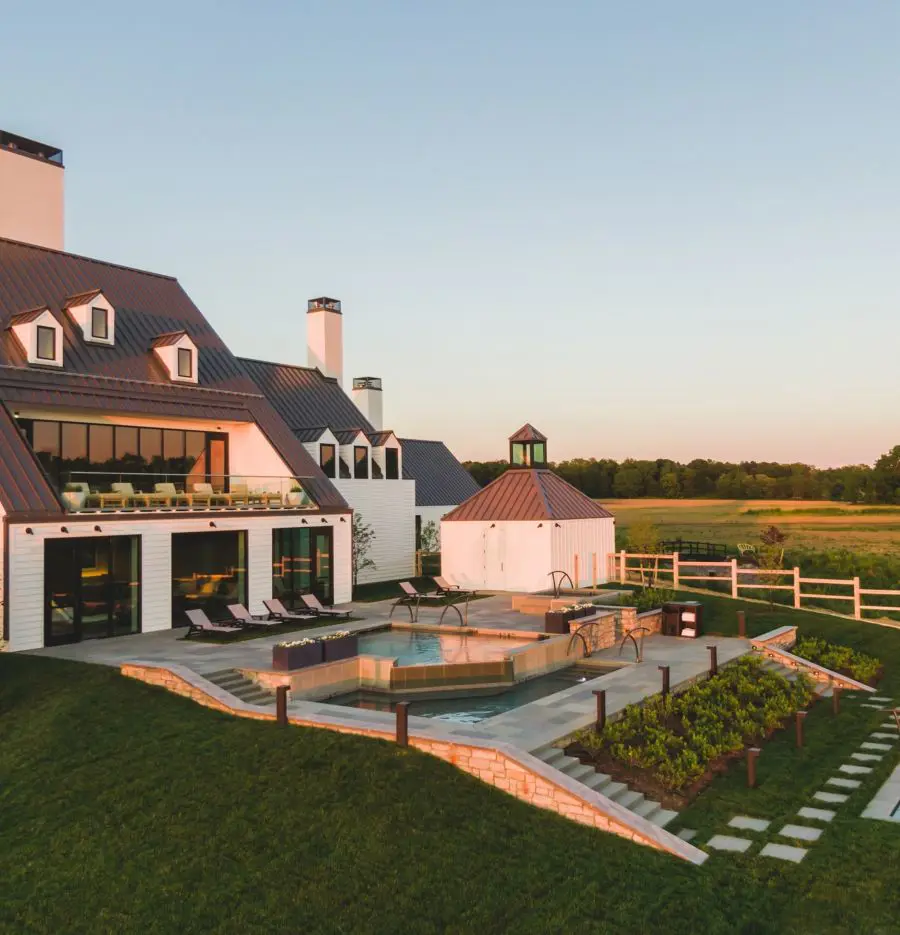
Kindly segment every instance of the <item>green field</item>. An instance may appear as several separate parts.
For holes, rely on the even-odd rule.
[[[7,933],[354,933],[660,933],[837,935],[848,931],[893,933],[898,930],[900,891],[895,882],[899,826],[857,817],[898,757],[895,750],[880,763],[799,866],[750,855],[714,855],[700,868],[523,804],[438,760],[382,741],[236,719],[119,675],[112,669],[38,657],[0,654],[0,813],[2,821],[0,932]],[[757,794],[745,791],[739,769],[713,784],[679,820],[709,835],[736,809],[785,819],[885,715],[848,704],[847,716],[836,725],[824,705],[808,719],[808,753],[797,757],[786,734],[764,748]],[[900,691],[900,634],[887,628],[711,597],[704,600],[709,631],[735,632],[735,609],[745,608],[753,634],[784,623],[799,623],[805,632],[850,643],[886,662],[885,693]]]
[[[656,525],[664,539],[678,538],[726,543],[733,548],[739,542],[758,543],[760,531],[773,523],[788,534],[788,548],[845,549],[855,552],[900,555],[900,507],[851,506],[830,501],[690,500],[648,499],[606,500],[602,503],[615,515],[618,528],[625,530],[637,520],[647,520]]]

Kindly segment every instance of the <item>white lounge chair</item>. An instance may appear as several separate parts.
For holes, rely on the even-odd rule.
[[[235,635],[242,632],[243,628],[236,625],[222,624],[218,624],[211,621],[203,610],[198,608],[185,611],[190,623],[185,639],[189,638],[195,632],[206,632],[215,633],[223,635]]]
[[[227,605],[227,610],[239,625],[243,627],[252,627],[265,628],[279,625],[280,621],[274,620],[268,620],[258,616],[251,615],[244,605],[240,604]]]
[[[288,610],[279,599],[274,599],[264,600],[263,604],[269,612],[270,616],[274,618],[279,622],[295,620],[302,621],[308,621],[317,616],[310,610],[297,612]]]
[[[305,605],[313,614],[317,616],[337,618],[349,618],[353,611],[349,609],[331,609],[325,608],[314,594],[301,594],[301,599]]]

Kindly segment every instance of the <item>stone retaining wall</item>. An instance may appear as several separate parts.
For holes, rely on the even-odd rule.
[[[573,821],[621,836],[696,864],[704,863],[708,855],[704,852],[554,769],[535,757],[508,744],[499,742],[492,744],[464,743],[418,735],[410,730],[409,745],[446,761],[493,786],[537,807],[552,811]],[[239,700],[185,667],[173,664],[168,667],[137,661],[121,665],[122,674],[186,697],[202,705],[238,716],[273,721],[274,714]],[[292,725],[322,728],[384,740],[394,740],[393,733],[340,723],[338,709],[327,721],[292,714],[289,719]]]

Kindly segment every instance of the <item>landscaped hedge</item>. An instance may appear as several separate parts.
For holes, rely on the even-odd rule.
[[[638,613],[659,608],[664,604],[675,600],[675,591],[670,588],[660,587],[640,587],[629,593],[623,594],[620,598],[620,603],[624,606],[633,606],[637,608]]]
[[[656,781],[670,790],[682,790],[703,775],[713,761],[764,737],[794,712],[808,704],[813,694],[812,682],[801,674],[792,682],[764,668],[760,659],[756,656],[743,658],[723,669],[718,675],[698,683],[679,694],[653,697],[640,704],[628,705],[620,719],[607,725],[599,735],[592,727],[581,731],[575,741],[594,755],[606,754],[627,767],[647,770]]]
[[[880,660],[843,645],[828,642],[817,637],[800,637],[792,650],[794,654],[831,670],[848,675],[857,680],[869,684],[874,683],[882,667]]]

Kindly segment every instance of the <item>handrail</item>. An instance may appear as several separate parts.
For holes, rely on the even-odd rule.
[[[585,650],[584,658],[590,657],[592,651],[590,646],[582,631],[598,625],[603,617],[609,616],[609,614],[604,614],[592,618],[579,625],[571,634],[569,643],[567,647],[567,656],[572,652],[572,648],[576,638],[580,638]],[[613,611],[616,617],[617,623],[621,618],[621,613],[618,611]]]
[[[625,634],[620,644],[618,656],[621,656],[626,641],[630,639],[635,647],[636,655],[636,662],[643,662],[643,640],[644,642],[643,632],[650,633],[649,627],[639,626],[631,629]],[[640,640],[640,645],[635,639],[633,634],[640,631],[642,634]]]
[[[563,579],[568,579],[570,587],[574,592],[575,587],[571,577],[563,570],[555,570],[547,574],[552,578],[554,593],[554,598],[559,598]],[[558,574],[560,577],[558,583],[556,577]]]

